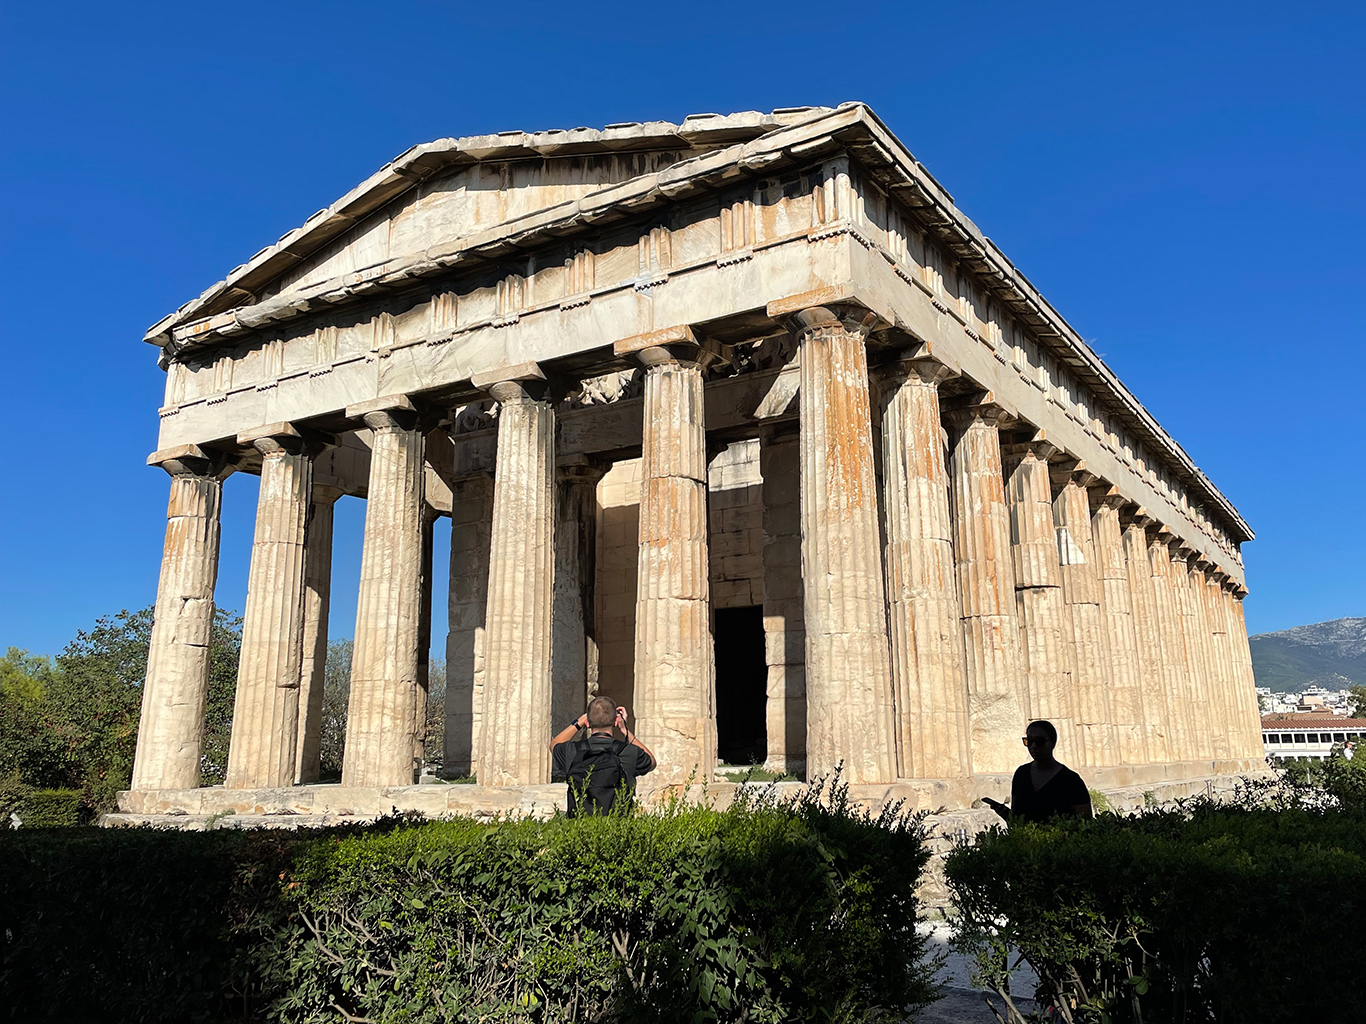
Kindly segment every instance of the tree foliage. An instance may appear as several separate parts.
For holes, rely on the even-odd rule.
[[[79,790],[88,809],[108,810],[117,791],[127,787],[131,777],[154,610],[150,607],[100,618],[89,631],[81,630],[53,662],[12,647],[0,663],[0,778],[12,793],[26,788]],[[201,769],[203,783],[220,783],[225,772],[239,652],[241,620],[233,613],[217,609],[211,634],[209,685]]]

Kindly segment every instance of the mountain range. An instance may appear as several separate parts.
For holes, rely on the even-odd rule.
[[[1249,637],[1257,685],[1279,692],[1296,692],[1313,684],[1332,690],[1358,685],[1366,685],[1366,618],[1343,618]]]

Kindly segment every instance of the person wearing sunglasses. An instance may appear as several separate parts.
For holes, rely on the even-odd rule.
[[[1020,822],[1043,822],[1055,816],[1094,817],[1087,785],[1076,772],[1054,758],[1054,752],[1057,742],[1057,731],[1051,722],[1040,720],[1029,723],[1022,741],[1030,754],[1031,762],[1020,766],[1013,776],[1010,807],[987,797],[982,801],[1009,823]]]

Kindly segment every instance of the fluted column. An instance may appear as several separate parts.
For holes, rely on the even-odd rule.
[[[473,776],[479,761],[477,745],[482,719],[489,564],[493,509],[493,481],[483,474],[456,481],[452,489],[452,525],[448,601],[448,632],[446,648],[446,695],[443,773],[449,777]]]
[[[1173,760],[1194,760],[1196,756],[1191,729],[1191,675],[1184,638],[1173,566],[1168,545],[1169,534],[1161,530],[1149,538],[1148,554],[1162,659],[1162,686],[1169,732],[1169,748]]]
[[[1216,757],[1216,735],[1219,730],[1211,708],[1208,663],[1208,632],[1204,626],[1193,573],[1189,561],[1190,551],[1179,542],[1173,542],[1171,559],[1172,579],[1175,587],[1183,640],[1185,645],[1188,674],[1186,685],[1191,726],[1191,740],[1193,756],[1202,760]]]
[[[1101,496],[1092,515],[1091,528],[1096,570],[1101,584],[1101,605],[1105,625],[1110,716],[1114,728],[1118,765],[1145,765],[1150,759],[1137,632],[1119,515],[1122,499],[1116,494]]]
[[[713,357],[685,328],[618,342],[616,351],[645,365],[634,648],[634,703],[638,733],[658,757],[660,781],[679,783],[694,775],[698,781],[711,779],[716,757],[716,734],[713,648],[710,624],[707,494],[707,459],[703,389],[705,364]]]
[[[806,653],[808,779],[827,773],[843,761],[845,780],[854,784],[892,782],[896,777],[896,739],[865,339],[876,318],[857,306],[807,308],[792,318],[799,345],[802,551]]]
[[[422,550],[420,574],[420,595],[417,646],[417,669],[414,694],[413,753],[416,774],[420,777],[426,762],[427,713],[430,679],[430,663],[434,538],[435,521],[439,517],[435,509],[424,504],[422,532]]]
[[[522,785],[546,783],[551,779],[547,740],[551,733],[551,660],[554,571],[555,476],[554,463],[555,418],[545,382],[533,364],[518,368],[518,379],[473,379],[499,402],[497,448],[486,619],[484,702],[477,777],[481,785]]]
[[[973,772],[1000,773],[1013,771],[1021,759],[1020,741],[1029,707],[1020,652],[1010,522],[1002,470],[998,421],[1002,410],[991,405],[976,405],[947,413],[950,429],[950,472],[955,554],[962,607]]]
[[[940,381],[950,375],[945,367],[929,359],[903,361],[888,385],[882,419],[884,505],[887,537],[886,565],[892,674],[897,713],[899,775],[917,778],[959,778],[972,774],[961,614],[953,552],[948,473],[938,391]]]
[[[1217,715],[1222,742],[1217,756],[1224,758],[1240,757],[1237,747],[1240,710],[1236,704],[1231,651],[1226,620],[1220,599],[1221,585],[1211,574],[1213,566],[1206,563],[1193,578],[1200,593],[1204,620],[1210,639],[1211,673],[1210,677],[1211,703]]]
[[[239,436],[239,442],[251,442],[262,455],[261,479],[243,625],[228,764],[224,785],[228,788],[271,788],[293,785],[297,765],[300,685],[304,620],[305,543],[312,495],[312,456],[292,428],[282,425],[263,436]]]
[[[762,433],[760,451],[763,510],[763,602],[767,672],[766,705],[767,747],[766,767],[779,773],[804,771],[806,734],[804,594],[801,570],[801,517],[800,446],[798,430],[787,424],[780,428],[769,428]]]
[[[208,686],[209,647],[214,615],[213,597],[218,567],[222,481],[227,472],[221,457],[212,457],[194,445],[153,454],[148,463],[160,465],[171,477],[164,546],[142,698],[136,753],[131,786],[135,790],[196,788],[199,784],[201,748]]]
[[[299,723],[295,779],[299,784],[319,781],[322,714],[327,655],[334,507],[342,492],[338,488],[315,486],[310,509],[305,548],[304,619],[300,676]]]
[[[594,590],[596,561],[597,487],[605,468],[580,456],[576,460],[558,468],[553,615],[552,687],[552,727],[558,727],[584,713],[589,695],[596,692],[596,632],[594,626]]]
[[[1022,711],[1027,719],[1046,719],[1057,727],[1059,756],[1079,761],[1083,752],[1075,727],[1074,670],[1071,647],[1072,625],[1062,586],[1062,576],[1047,457],[1057,449],[1043,441],[1007,446],[1003,452],[1007,474],[1007,492],[1010,514],[1013,574],[1025,688]]]
[[[1164,763],[1176,759],[1171,735],[1170,710],[1164,675],[1162,642],[1145,526],[1146,518],[1140,509],[1125,521],[1122,537],[1137,651],[1140,696],[1143,710],[1143,730],[1150,763]]]
[[[1261,717],[1257,702],[1254,666],[1252,661],[1243,605],[1244,590],[1240,593],[1226,592],[1225,597],[1230,613],[1230,635],[1238,668],[1238,703],[1244,710],[1244,729],[1243,734],[1244,756],[1257,760],[1264,759],[1264,749],[1261,739]]]
[[[417,682],[422,559],[424,436],[406,399],[389,408],[370,411],[368,402],[359,414],[372,433],[371,456],[342,780],[344,786],[381,787],[413,784],[413,730]]]
[[[1102,591],[1091,527],[1089,498],[1085,485],[1094,478],[1076,470],[1062,474],[1054,510],[1058,528],[1057,545],[1062,565],[1063,591],[1072,629],[1069,641],[1073,671],[1073,706],[1083,763],[1092,766],[1120,764],[1110,699],[1109,654],[1102,603]]]

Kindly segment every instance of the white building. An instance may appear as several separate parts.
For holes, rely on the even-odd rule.
[[[1319,760],[1326,758],[1334,747],[1348,741],[1359,743],[1366,739],[1366,719],[1355,719],[1321,714],[1268,715],[1262,718],[1263,743],[1268,757],[1289,758],[1306,757]]]

